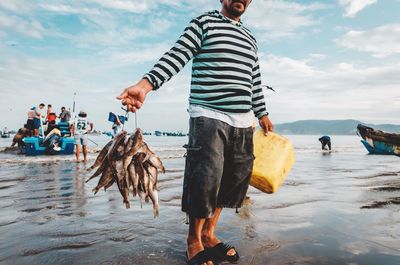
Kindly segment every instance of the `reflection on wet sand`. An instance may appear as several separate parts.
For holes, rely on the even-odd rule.
[[[278,193],[272,195],[264,194],[253,188],[249,188],[248,197],[237,214],[234,209],[224,209],[217,232],[220,238],[235,245],[241,256],[240,264],[400,264],[400,169],[397,157],[361,155],[355,152],[336,152],[326,156],[308,150],[297,154],[297,164]],[[95,197],[91,191],[94,185],[85,183],[87,165],[56,157],[52,160],[40,158],[20,163],[14,159],[12,163],[0,162],[0,264],[185,264],[184,252],[187,228],[184,215],[180,210],[184,161],[179,149],[179,155],[165,151],[163,160],[168,171],[159,177],[160,201],[160,218],[153,218],[151,205],[144,204],[142,209],[138,200],[132,200],[131,210],[124,209],[120,202],[120,196],[115,188],[107,191],[100,191]]]

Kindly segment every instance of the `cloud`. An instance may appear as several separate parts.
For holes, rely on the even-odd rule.
[[[273,86],[278,93],[270,93],[267,97],[267,105],[275,122],[284,122],[302,119],[345,119],[352,118],[366,121],[398,123],[397,118],[400,114],[400,110],[392,96],[399,95],[398,88],[400,84],[400,63],[376,67],[369,67],[353,64],[345,61],[323,67],[314,65],[313,59],[307,58],[300,60],[287,57],[282,57],[270,54],[261,59],[260,64],[264,83]],[[387,113],[392,113],[388,117]]]
[[[159,44],[152,46],[148,47],[144,47],[138,48],[133,51],[128,51],[120,52],[122,51],[115,52],[111,54],[111,62],[118,63],[119,67],[126,64],[142,64],[148,62],[154,62],[162,56],[164,52],[166,52],[171,46],[164,43],[165,44]]]
[[[345,8],[345,16],[348,17],[353,17],[359,12],[368,6],[369,6],[376,3],[378,1],[376,0],[339,0],[339,4]]]
[[[272,1],[255,1],[250,5],[245,18],[247,24],[252,28],[264,33],[264,39],[277,39],[294,36],[301,28],[313,26],[319,23],[317,19],[313,17],[313,12],[324,9],[329,8],[329,5],[317,3],[307,4],[303,4],[285,1],[274,0]]]
[[[0,12],[0,29],[6,30],[12,32],[17,32],[30,37],[39,39],[43,37],[45,30],[40,22],[34,19],[27,19],[16,16],[11,16],[4,13]]]
[[[132,13],[146,13],[162,4],[172,6],[179,7],[182,1],[172,0],[147,0],[145,1],[139,0],[95,0],[93,1],[106,8],[109,8]]]
[[[31,2],[33,2],[34,1],[20,0],[1,0],[0,3],[0,8],[17,13],[25,13],[30,11],[35,8],[34,7],[35,4]]]
[[[102,13],[96,8],[90,8],[82,6],[80,7],[75,7],[70,5],[64,4],[57,4],[59,5],[53,4],[41,4],[39,5],[43,10],[54,13],[69,14],[93,15],[99,15]]]
[[[359,51],[371,53],[375,57],[379,58],[383,58],[393,54],[400,54],[400,24],[389,24],[382,26],[366,31],[357,31],[353,30],[349,31],[344,35],[336,40],[336,43],[341,46],[351,49],[354,49]]]

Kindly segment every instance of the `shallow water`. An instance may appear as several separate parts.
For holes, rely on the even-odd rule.
[[[223,211],[217,233],[220,238],[233,243],[241,255],[240,264],[400,264],[400,157],[367,155],[356,136],[333,136],[333,153],[321,153],[317,136],[289,136],[296,148],[296,164],[278,193],[269,196],[250,187],[245,205],[237,214],[229,208]],[[179,210],[184,162],[182,145],[186,142],[186,137],[162,137],[146,136],[146,141],[163,160],[168,172],[159,176],[160,218],[153,219],[151,204],[144,204],[142,210],[137,199],[131,201],[131,208],[126,211],[116,187],[111,188],[106,192],[100,191],[95,197],[91,191],[96,184],[95,180],[85,183],[87,165],[73,163],[73,156],[27,157],[8,152],[0,152],[0,264],[184,264],[185,238],[188,226],[184,224],[186,216]],[[99,148],[90,144],[89,164],[93,161]],[[100,136],[91,138],[101,146],[107,142],[107,138]],[[7,146],[8,142],[2,141],[0,146]]]

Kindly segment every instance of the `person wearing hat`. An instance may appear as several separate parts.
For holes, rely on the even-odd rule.
[[[75,151],[76,161],[79,162],[80,149],[79,146],[82,145],[83,154],[84,158],[83,162],[87,162],[87,140],[88,142],[87,133],[90,132],[93,128],[93,123],[92,123],[87,119],[87,115],[85,111],[81,110],[78,115],[71,124],[71,134],[74,135],[75,147]]]

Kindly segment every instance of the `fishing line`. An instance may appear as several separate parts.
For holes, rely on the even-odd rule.
[[[125,126],[125,122],[127,122],[129,116],[129,112],[128,108],[124,109],[122,106],[121,109],[125,111],[124,122],[122,124],[122,131],[123,131]],[[136,117],[135,120],[136,122]]]
[[[137,112],[135,112],[135,130],[136,130],[138,126],[137,125]]]

